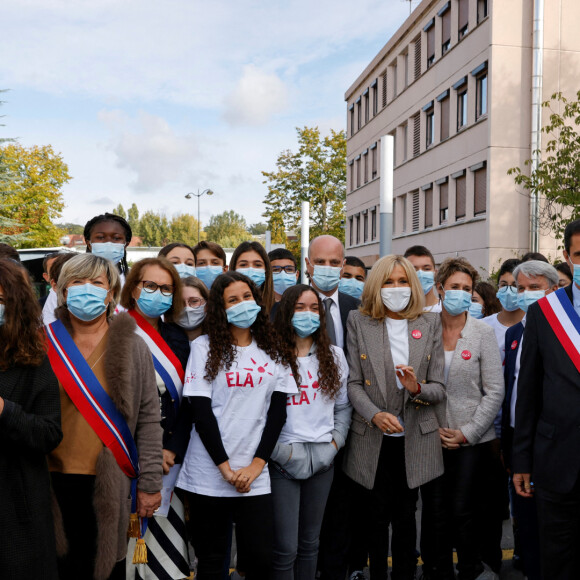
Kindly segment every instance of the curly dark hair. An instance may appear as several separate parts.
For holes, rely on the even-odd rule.
[[[235,271],[227,271],[217,277],[211,287],[206,316],[209,342],[209,354],[205,369],[206,373],[204,377],[207,381],[213,381],[222,369],[229,369],[233,363],[235,358],[234,339],[229,326],[224,301],[224,290],[234,282],[243,282],[247,284],[257,304],[262,307],[254,323],[251,327],[251,333],[258,347],[271,357],[274,362],[291,368],[294,376],[298,376],[296,360],[289,346],[280,341],[272,326],[263,306],[261,293],[258,287],[247,277]]]
[[[128,246],[132,238],[132,230],[128,222],[122,217],[118,215],[106,212],[105,214],[95,216],[85,224],[83,235],[86,242],[90,242],[93,227],[98,223],[107,222],[116,222],[120,224],[124,230],[125,234],[126,244]],[[118,267],[121,273],[126,274],[129,270],[129,269],[126,257],[126,248],[123,257],[119,263]],[[86,253],[91,253],[87,243]]]
[[[306,292],[311,292],[317,297],[320,317],[320,328],[311,335],[317,348],[316,353],[319,364],[319,372],[318,377],[319,387],[323,393],[331,399],[335,398],[341,388],[341,373],[336,361],[326,329],[326,317],[324,307],[319,295],[309,285],[299,284],[287,289],[282,296],[274,321],[274,326],[281,342],[286,345],[296,357],[296,333],[292,324],[292,318],[294,314],[296,302]]]
[[[46,344],[42,328],[41,309],[32,287],[28,273],[20,264],[10,259],[0,259],[0,284],[3,294],[3,302],[5,306],[4,324],[0,326],[0,370],[6,370],[14,366],[37,366],[41,364],[46,354]]]

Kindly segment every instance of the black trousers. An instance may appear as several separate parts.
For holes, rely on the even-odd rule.
[[[271,574],[273,539],[273,521],[272,502],[270,494],[246,497],[215,497],[188,493],[191,517],[190,521],[192,542],[198,560],[197,579],[202,580],[223,580],[224,564],[230,545],[232,520],[236,522],[236,537],[238,545],[238,551],[244,555],[244,571],[248,580],[267,580]]]
[[[545,580],[575,580],[579,577],[577,558],[578,546],[580,542],[580,481],[570,493],[564,494],[555,493],[536,486],[535,492],[538,515],[542,576]]]
[[[53,489],[62,514],[64,528],[68,543],[68,552],[66,556],[58,559],[58,567],[60,580],[77,580],[81,578],[93,578],[97,546],[97,523],[93,505],[93,498],[95,482],[95,476],[75,474],[64,474],[52,472],[51,476]],[[116,564],[108,580],[123,580],[125,576],[125,559]]]

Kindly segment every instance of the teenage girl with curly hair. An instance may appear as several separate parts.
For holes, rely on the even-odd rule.
[[[192,535],[198,562],[198,580],[221,579],[228,549],[232,521],[236,522],[238,549],[247,557],[246,576],[249,580],[269,577],[272,558],[273,519],[269,472],[265,468],[286,419],[286,398],[298,390],[291,368],[296,368],[292,354],[277,338],[261,303],[261,293],[249,278],[237,272],[226,272],[218,277],[212,285],[207,309],[208,333],[193,341],[186,371],[184,395],[189,396],[192,404],[195,424],[176,485],[189,493],[191,512],[196,515]]]
[[[275,317],[275,327],[281,339],[296,356],[300,378],[300,393],[287,396],[287,419],[269,464],[274,508],[274,543],[273,578],[288,580],[313,580],[316,573],[320,529],[334,473],[333,463],[336,453],[344,445],[349,428],[352,410],[347,394],[348,367],[342,349],[332,345],[326,332],[325,311],[319,296],[311,287],[301,284],[285,290]]]

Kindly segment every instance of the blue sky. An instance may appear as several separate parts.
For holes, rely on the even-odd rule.
[[[273,171],[278,152],[296,147],[295,126],[318,125],[323,132],[345,128],[344,92],[409,14],[409,4],[403,0],[276,0],[266,1],[236,0],[40,0],[3,0],[0,7],[1,30],[0,88],[11,89],[3,96],[1,137],[17,137],[23,146],[51,144],[64,158],[74,179],[64,189],[66,207],[61,220],[83,224],[94,215],[111,210],[120,202],[127,208],[135,202],[142,212],[151,209],[171,216],[183,212],[197,213],[197,203],[183,199],[187,192],[211,187],[216,195],[202,199],[202,225],[213,215],[230,208],[244,216],[249,224],[261,221],[265,191],[260,170]]]

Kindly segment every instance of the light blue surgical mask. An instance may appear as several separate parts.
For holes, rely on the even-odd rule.
[[[182,264],[174,264],[175,268],[179,274],[180,278],[186,278],[192,276],[196,276],[196,271],[195,267],[186,264],[180,263]]]
[[[211,266],[202,266],[196,268],[196,276],[207,286],[208,290],[212,285],[215,280],[219,275],[223,273],[223,268],[220,266]]]
[[[425,295],[429,293],[432,289],[434,285],[434,271],[429,271],[417,270],[416,273],[418,277],[422,287]]]
[[[324,292],[330,291],[334,289],[338,286],[340,279],[340,273],[342,269],[341,267],[315,265],[312,277],[314,283],[318,289]]]
[[[104,301],[107,297],[108,291],[104,288],[87,283],[87,284],[71,286],[67,289],[67,305],[69,312],[82,321],[88,322],[96,319],[106,311],[107,307]]]
[[[119,263],[124,256],[125,252],[125,245],[119,243],[108,242],[104,243],[91,243],[91,253],[109,260],[115,264]]]
[[[259,312],[261,311],[261,307],[257,305],[255,301],[251,300],[246,300],[229,307],[226,311],[227,318],[229,323],[239,328],[249,328],[255,321]]]
[[[173,295],[166,296],[162,294],[160,289],[158,289],[154,292],[149,292],[142,288],[140,295],[137,301],[137,305],[144,315],[150,318],[158,318],[172,307]]]
[[[519,308],[518,303],[518,298],[517,291],[514,287],[510,286],[504,286],[497,291],[496,295],[500,302],[503,308],[507,311],[511,312],[516,310]]]
[[[569,264],[571,268],[573,275],[573,282],[578,285],[580,286],[580,264],[575,264],[570,261],[569,260]]]
[[[0,304],[0,326],[4,325],[5,321],[5,306],[4,304]]]
[[[472,302],[469,308],[468,312],[470,316],[474,318],[479,319],[483,318],[483,305],[477,302]]]
[[[276,293],[281,295],[289,288],[296,285],[296,273],[289,273],[282,271],[278,273],[273,273],[273,281],[274,289]]]
[[[339,282],[338,288],[340,292],[347,294],[356,298],[360,300],[364,287],[364,282],[359,281],[355,278],[341,278]]]
[[[527,313],[529,307],[534,303],[545,296],[545,290],[540,290],[534,291],[526,290],[526,291],[518,293],[517,296],[518,307],[522,310]]]
[[[246,268],[240,268],[235,271],[246,276],[252,280],[258,287],[262,286],[265,280],[265,274],[266,274],[264,269],[259,269],[251,267]]]
[[[295,330],[296,334],[302,338],[309,336],[318,330],[320,326],[320,314],[309,311],[304,311],[300,312],[295,312],[292,318],[292,324]]]
[[[452,316],[456,316],[465,312],[469,309],[472,302],[472,294],[462,290],[446,290],[444,294],[443,306],[448,313]]]

